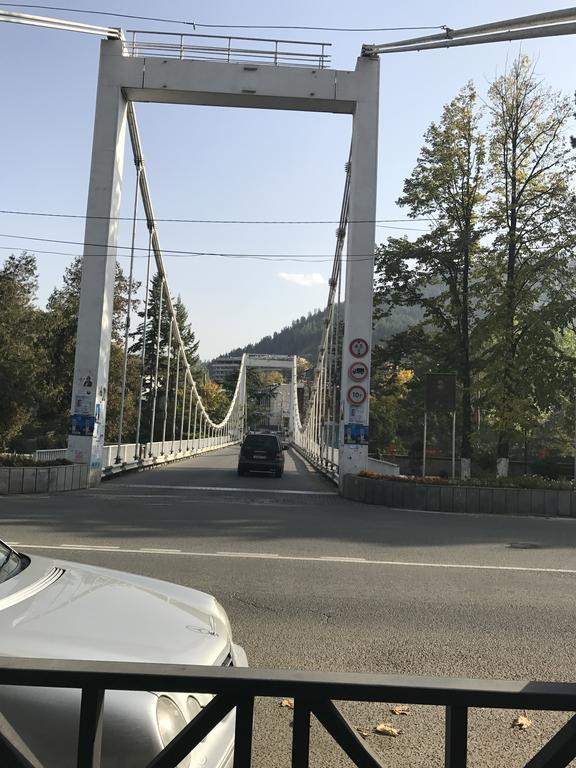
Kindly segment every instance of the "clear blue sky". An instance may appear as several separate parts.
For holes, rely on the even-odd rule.
[[[159,105],[136,105],[156,213],[159,218],[301,220],[338,220],[350,137],[351,119],[345,116]],[[0,81],[2,100],[0,131],[0,209],[77,214],[85,214],[98,61],[99,38],[0,23]],[[489,83],[520,50],[537,60],[537,71],[550,86],[571,96],[576,86],[573,64],[576,47],[574,36],[511,43],[503,43],[424,53],[395,54],[382,57],[378,219],[406,218],[394,204],[416,160],[425,129],[470,78],[483,96]],[[262,337],[325,303],[330,263],[299,258],[293,262],[234,260],[203,256],[192,258],[166,258],[171,290],[182,295],[200,343],[201,358],[206,359]],[[272,3],[261,0],[207,2],[120,0],[62,2],[71,8],[97,9],[219,24],[264,24],[357,27],[430,26],[446,24],[455,28],[560,8],[562,4],[540,0],[486,0],[482,3],[418,0],[403,5],[367,0],[354,4],[340,0],[293,0],[289,3]],[[334,249],[336,225],[221,225],[161,223],[160,240],[165,249],[259,254],[330,255]],[[82,246],[33,243],[29,238],[40,237],[82,242],[84,221],[0,214],[0,258],[26,248],[38,254],[41,304],[59,281],[70,256],[42,254],[41,250],[80,254]],[[332,67],[353,70],[362,44],[416,36],[418,32],[357,33],[242,30],[237,34],[331,42]],[[190,31],[189,27],[52,11],[30,10],[21,7],[9,9],[131,29]],[[131,215],[134,181],[131,154],[128,148],[122,214]],[[130,245],[129,224],[120,231],[119,244]],[[146,246],[146,230],[140,226],[136,245]],[[378,228],[378,240],[400,231]],[[137,261],[137,276],[143,277],[143,259]]]

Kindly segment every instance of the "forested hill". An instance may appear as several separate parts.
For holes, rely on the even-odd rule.
[[[314,362],[316,358],[322,332],[325,310],[317,310],[293,321],[291,325],[242,348],[233,349],[227,354],[231,356],[239,356],[243,353],[297,355]],[[374,332],[374,342],[378,342],[395,334],[421,319],[422,313],[419,308],[397,307],[390,316],[377,322]],[[341,317],[343,313],[343,307],[341,307]]]

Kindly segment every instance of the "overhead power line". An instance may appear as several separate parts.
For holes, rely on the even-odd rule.
[[[333,261],[333,254],[268,254],[236,253],[200,251],[190,251],[170,249],[162,249],[162,254],[167,257],[193,258],[198,257],[214,257],[243,260],[282,261],[306,261],[310,263],[318,262]],[[0,237],[8,238],[28,242],[37,242],[86,247],[103,248],[102,244],[86,243],[76,241],[1,233]],[[133,249],[136,256],[142,258],[148,258],[148,246],[144,247],[116,245],[114,249],[129,252],[119,256],[128,256]],[[359,254],[352,257],[356,261],[365,261],[373,258],[373,254]],[[49,253],[74,257],[82,254],[63,253],[50,251]],[[0,246],[2,249],[13,250],[12,246]],[[21,251],[28,249],[18,246]]]
[[[242,24],[223,24],[205,23],[192,20],[167,18],[163,17],[146,16],[91,9],[83,9],[36,4],[18,3],[5,3],[1,2],[0,7],[13,7],[42,10],[59,11],[112,17],[143,21],[150,21],[162,23],[180,24],[190,26],[194,29],[228,29],[279,30],[325,31],[355,33],[364,32],[407,31],[447,29],[446,25],[402,26],[396,27],[333,27],[302,25],[264,25]]]
[[[176,223],[242,225],[320,225],[337,224],[340,222],[333,220],[262,220],[240,219],[200,219],[178,218],[155,218],[155,222]],[[56,218],[75,219],[88,219],[126,221],[133,221],[133,217],[119,217],[89,216],[77,214],[0,209],[0,214],[9,215]],[[431,218],[424,218],[406,219],[397,219],[355,220],[347,223],[373,223],[384,228],[399,229],[410,229],[401,227],[384,227],[384,223],[398,223],[405,222],[414,223],[435,221]],[[146,217],[137,217],[135,221],[147,221]],[[418,229],[417,231],[428,231]]]

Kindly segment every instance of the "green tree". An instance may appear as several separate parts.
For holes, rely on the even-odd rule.
[[[55,432],[54,442],[61,445],[65,442],[68,429],[67,425],[71,399],[82,268],[82,258],[77,258],[65,269],[62,286],[54,289],[49,297],[40,335],[41,345],[46,355],[46,363],[43,372],[46,396],[42,400],[39,410],[39,419],[45,431]],[[117,263],[112,324],[112,340],[109,375],[106,434],[106,440],[113,442],[117,435],[119,420],[120,387],[122,382],[124,329],[128,303],[129,281]],[[129,371],[126,404],[124,437],[128,440],[135,430],[135,399],[138,395],[138,389],[133,379],[134,362],[129,360]],[[139,283],[133,283],[134,296]]]
[[[9,255],[0,271],[0,305],[3,309],[0,322],[0,447],[6,447],[34,417],[37,402],[43,397],[43,348],[38,342],[39,330],[41,326],[41,314],[34,306],[37,287],[36,258],[31,254],[24,252],[19,255]]]
[[[223,387],[207,377],[198,387],[198,391],[207,412],[211,419],[217,423],[223,421],[230,407],[231,401],[230,396]]]
[[[174,399],[177,395],[177,424],[181,423],[181,406],[183,398],[184,376],[185,365],[181,358],[178,392],[176,393],[176,372],[178,349],[177,338],[166,309],[166,299],[160,275],[156,273],[152,280],[149,294],[147,316],[145,307],[141,307],[138,315],[141,321],[132,336],[133,342],[130,348],[130,353],[141,358],[143,347],[145,345],[144,364],[144,377],[142,417],[142,440],[150,439],[149,431],[152,423],[152,412],[154,405],[154,385],[157,356],[158,358],[158,386],[156,396],[156,413],[154,433],[154,440],[160,440],[163,432],[164,412],[167,406],[169,427],[166,432],[171,434],[173,419]],[[173,303],[177,324],[186,354],[186,359],[197,385],[203,380],[204,374],[198,355],[199,342],[196,338],[190,322],[188,312],[179,295]],[[170,353],[170,376],[168,376],[168,361]],[[146,319],[146,333],[143,332]]]
[[[428,217],[435,223],[430,232],[412,243],[405,239],[391,238],[376,250],[376,317],[389,315],[398,305],[423,307],[424,315],[417,332],[404,331],[401,338],[420,342],[420,350],[426,350],[429,368],[457,372],[462,394],[461,405],[461,456],[464,475],[469,475],[472,453],[471,389],[472,385],[472,364],[470,343],[474,320],[474,303],[471,297],[472,273],[480,246],[481,230],[479,224],[480,210],[484,196],[484,169],[485,157],[484,138],[479,127],[480,113],[476,108],[477,94],[470,82],[443,111],[440,123],[432,123],[424,137],[425,141],[412,174],[404,183],[404,193],[397,202],[406,208],[410,217]],[[382,371],[381,380],[388,380]]]
[[[488,106],[491,117],[489,163],[491,186],[488,215],[491,238],[483,267],[483,383],[484,397],[498,432],[499,474],[507,474],[511,443],[515,436],[532,427],[539,414],[553,407],[558,395],[556,369],[560,352],[555,335],[568,326],[576,311],[573,257],[575,239],[574,198],[569,182],[574,166],[565,133],[571,116],[571,103],[544,86],[536,76],[530,60],[522,55],[512,65],[508,72],[494,81],[489,90]]]

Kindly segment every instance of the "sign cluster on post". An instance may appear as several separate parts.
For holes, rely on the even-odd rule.
[[[344,444],[351,445],[368,445],[368,431],[366,402],[368,398],[368,392],[366,386],[362,383],[368,378],[369,370],[368,363],[365,359],[369,352],[369,344],[365,339],[357,338],[350,341],[349,348],[350,354],[356,360],[349,366],[348,373],[349,385],[347,389],[347,417],[344,428]]]

